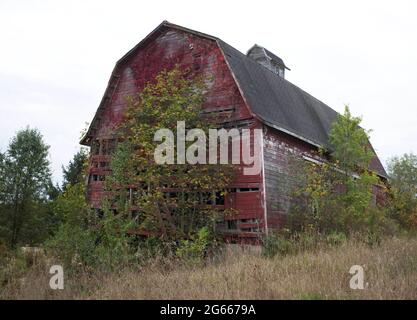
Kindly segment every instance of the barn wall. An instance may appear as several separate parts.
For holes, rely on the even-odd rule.
[[[282,226],[282,224],[289,212],[290,198],[290,191],[289,187],[294,180],[294,178],[297,173],[293,171],[295,166],[291,166],[291,162],[294,161],[294,157],[300,158],[305,157],[319,161],[327,161],[330,159],[324,159],[318,156],[317,152],[317,148],[292,136],[273,128],[267,127],[264,137],[264,149],[265,183],[267,222],[268,229],[276,229]],[[373,198],[370,205],[384,205],[387,200],[384,184],[384,179],[380,179],[380,184],[373,187]]]
[[[285,133],[269,127],[266,127],[264,135],[264,162],[266,203],[267,217],[267,223],[268,229],[274,229],[279,228],[282,224],[283,220],[288,213],[290,201],[289,188],[295,173],[290,171],[291,167],[290,164],[294,156],[299,157],[305,156],[316,157],[314,153],[317,150],[309,144]]]
[[[121,123],[126,106],[126,97],[140,92],[147,82],[152,81],[160,71],[172,69],[176,65],[181,69],[187,68],[198,74],[208,75],[206,99],[203,108],[209,113],[227,117],[229,122],[248,123],[244,126],[257,126],[241,96],[222,54],[215,41],[177,30],[169,29],[150,40],[134,53],[122,64],[117,67],[113,74],[104,106],[97,112],[93,138],[91,140],[93,152],[90,161],[88,192],[89,200],[94,207],[99,208],[103,193],[104,180],[109,171],[108,166],[112,149],[110,143],[117,126]],[[231,186],[232,192],[225,198],[225,207],[235,208],[239,213],[231,219],[236,220],[231,230],[225,223],[225,230],[229,235],[230,240],[241,238],[243,233],[247,233],[246,238],[256,238],[258,234],[252,230],[262,222],[263,212],[261,205],[261,175],[244,176],[240,170]]]

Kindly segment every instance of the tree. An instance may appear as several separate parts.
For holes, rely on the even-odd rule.
[[[330,151],[321,150],[318,155],[325,160],[321,163],[306,163],[302,161],[294,161],[297,168],[290,171],[300,173],[293,192],[294,200],[292,206],[294,212],[289,223],[298,224],[298,229],[304,229],[309,226],[322,232],[342,231],[347,233],[369,227],[371,223],[375,223],[381,211],[371,210],[372,206],[373,188],[380,182],[375,173],[370,171],[370,162],[375,155],[369,143],[369,133],[359,126],[362,118],[353,117],[346,105],[344,114],[339,116],[332,125],[329,136]]]
[[[108,269],[121,266],[121,264],[134,259],[134,249],[129,244],[129,240],[123,223],[119,225],[120,220],[120,216],[111,214],[98,217],[92,209],[86,199],[86,185],[83,180],[74,184],[67,184],[66,187],[51,204],[52,209],[54,213],[56,227],[52,236],[48,238],[44,244],[47,249],[52,251],[53,255],[60,259],[60,263],[64,263],[66,268],[91,267],[98,267]]]
[[[111,195],[110,205],[116,205],[118,213],[127,217],[134,215],[139,229],[157,235],[166,240],[173,239],[189,238],[204,226],[210,226],[211,231],[221,213],[212,205],[217,199],[222,198],[233,174],[233,169],[230,165],[207,164],[192,165],[188,164],[159,164],[154,161],[154,153],[159,143],[153,140],[158,129],[170,129],[176,138],[178,121],[184,121],[187,129],[198,128],[207,133],[209,129],[214,127],[207,119],[203,118],[201,109],[204,98],[204,79],[198,78],[174,68],[170,71],[163,71],[137,95],[128,99],[128,106],[123,125],[119,129],[119,137],[120,142],[111,162],[112,175],[106,178],[107,188]],[[176,146],[172,150],[166,149],[166,155],[171,153],[177,162]],[[190,141],[185,143],[187,148],[196,141]]]
[[[375,155],[370,146],[369,141],[369,135],[370,131],[365,130],[359,126],[362,120],[360,117],[355,117],[351,115],[349,107],[345,106],[344,114],[338,116],[337,120],[333,123],[329,136],[329,141],[332,148],[331,155],[334,162],[336,162],[338,167],[348,176],[355,172],[360,171],[368,170],[370,162]]]
[[[335,209],[335,184],[337,173],[332,162],[324,161],[321,163],[307,162],[297,156],[291,156],[289,163],[289,173],[283,173],[280,175],[287,175],[280,178],[287,180],[287,184],[281,186],[282,191],[292,198],[290,205],[290,213],[287,219],[287,227],[292,232],[306,232],[313,231],[323,233],[328,233],[334,231],[341,231],[343,228],[343,224],[340,218],[340,212]],[[327,158],[323,150],[320,150],[317,156],[323,159]],[[334,214],[336,210],[339,214]]]
[[[403,226],[408,228],[410,227],[417,228],[417,155],[410,153],[399,157],[394,157],[388,161],[388,171],[390,178],[390,186],[392,198],[392,214]]]
[[[79,182],[82,182],[84,178],[83,174],[88,156],[87,151],[82,147],[73,157],[73,158],[66,167],[62,166],[63,174],[63,182],[62,189],[65,190],[69,184],[72,186]]]
[[[98,242],[92,230],[92,226],[90,223],[89,215],[90,209],[85,197],[85,183],[80,182],[73,185],[67,185],[66,189],[53,201],[52,206],[57,221],[56,225],[57,227],[53,235],[45,242],[46,248],[51,249],[56,257],[60,257],[65,266],[70,268],[75,256],[84,264],[93,265],[97,259],[95,253],[96,247]]]
[[[332,126],[329,137],[329,141],[333,148],[333,150],[331,154],[337,168],[341,169],[341,173],[338,177],[337,183],[341,186],[337,195],[343,205],[346,221],[365,218],[366,210],[370,207],[373,194],[373,187],[378,184],[379,180],[374,172],[370,171],[370,164],[375,155],[369,143],[369,132],[360,127],[361,118],[352,116],[348,107],[346,105],[344,115],[338,117]]]
[[[22,231],[26,228],[30,229],[30,223],[38,219],[37,213],[39,213],[39,203],[46,201],[48,188],[50,184],[51,175],[49,167],[48,154],[49,147],[43,141],[41,133],[35,129],[27,128],[17,132],[16,136],[12,138],[6,153],[1,157],[0,168],[1,211],[0,218],[2,221],[3,231],[8,239],[9,244],[14,248],[21,239]]]

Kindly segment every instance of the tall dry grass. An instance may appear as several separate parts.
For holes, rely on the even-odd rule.
[[[357,241],[349,241],[337,247],[320,248],[312,252],[303,252],[291,256],[266,258],[255,252],[238,250],[226,252],[202,266],[191,266],[173,262],[169,264],[155,261],[135,270],[131,268],[110,273],[96,272],[67,275],[64,291],[54,291],[48,288],[49,278],[46,266],[35,266],[29,269],[22,279],[9,283],[0,294],[3,299],[122,299],[417,299],[417,239],[394,238],[383,241],[380,245],[371,247]],[[353,291],[349,286],[349,270],[352,265],[363,265],[365,272],[366,289]]]

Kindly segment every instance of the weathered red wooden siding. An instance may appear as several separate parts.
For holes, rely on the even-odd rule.
[[[267,127],[264,137],[264,157],[265,183],[267,219],[267,223],[268,229],[274,229],[279,228],[282,224],[283,220],[288,212],[290,199],[289,195],[286,191],[291,179],[292,175],[288,173],[290,160],[292,155],[316,157],[314,152],[316,148],[305,142],[283,132]]]
[[[296,138],[281,131],[268,127],[264,136],[264,150],[265,182],[267,221],[267,225],[268,229],[275,229],[281,227],[284,219],[288,213],[290,202],[290,195],[288,192],[288,187],[295,176],[295,172],[289,172],[289,163],[294,155],[301,157],[305,156],[320,161],[328,161],[329,159],[320,158],[317,154],[317,148],[308,143]],[[386,196],[385,189],[383,185],[384,181],[381,179],[381,185],[373,186],[373,194],[372,205],[378,204],[383,205],[386,200]]]
[[[97,116],[98,121],[92,141],[110,139],[117,126],[122,120],[126,105],[126,97],[135,94],[143,88],[148,81],[152,81],[160,71],[172,69],[176,64],[182,69],[188,68],[197,73],[211,76],[207,84],[206,102],[203,107],[208,111],[228,109],[229,121],[240,121],[253,119],[242,98],[222,54],[215,41],[177,30],[169,29],[147,42],[116,68],[109,84],[111,90],[102,111]],[[249,176],[238,174],[230,188],[249,187],[258,188],[259,191],[240,193],[231,193],[225,200],[225,206],[237,209],[239,214],[232,218],[237,220],[244,230],[248,230],[248,219],[262,219],[263,213],[261,206],[261,175]],[[90,180],[88,189],[90,202],[98,209],[103,195],[103,182]],[[95,168],[93,163],[110,161],[110,155],[92,155],[90,161],[90,174],[105,175],[109,168]],[[241,229],[236,230],[229,230],[231,240],[235,238],[235,233],[242,235]],[[253,238],[258,236],[251,232],[246,237]]]

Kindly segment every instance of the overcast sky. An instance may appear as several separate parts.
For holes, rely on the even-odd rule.
[[[115,62],[125,53],[164,20],[219,37],[244,53],[255,43],[262,45],[282,58],[291,69],[286,74],[287,79],[338,111],[342,112],[345,104],[349,104],[353,114],[363,116],[363,127],[373,130],[371,140],[382,161],[405,152],[417,152],[417,1],[288,1],[181,1],[16,1],[0,0],[0,150],[4,152],[10,139],[16,131],[28,125],[39,129],[50,146],[50,157],[55,181],[62,181],[61,164],[67,164],[79,147],[80,132],[92,118],[98,106]]]

